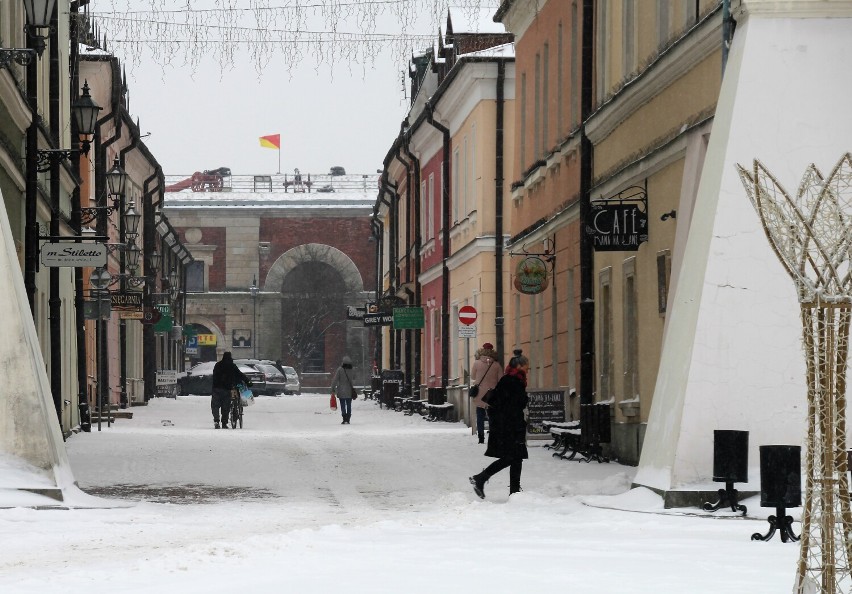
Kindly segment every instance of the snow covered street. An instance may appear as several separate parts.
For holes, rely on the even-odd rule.
[[[508,499],[508,472],[500,473],[486,486],[486,500],[476,498],[466,478],[486,465],[482,447],[462,423],[434,423],[379,408],[373,401],[355,400],[351,425],[340,425],[340,414],[328,410],[328,395],[306,394],[301,396],[263,397],[246,411],[244,430],[214,430],[207,396],[152,400],[147,407],[132,408],[135,418],[70,438],[66,443],[75,476],[82,490],[111,500],[103,508],[63,510],[0,509],[0,591],[5,593],[84,592],[171,592],[418,593],[567,591],[581,593],[779,593],[792,589],[798,544],[750,542],[752,532],[767,532],[766,514],[756,499],[747,500],[749,519],[719,513],[718,519],[697,510],[663,510],[659,497],[644,489],[629,491],[634,469],[616,464],[586,464],[555,460],[545,448],[532,447],[523,472],[523,492]]]

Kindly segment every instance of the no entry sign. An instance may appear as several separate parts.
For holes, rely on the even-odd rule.
[[[471,325],[475,323],[477,319],[477,313],[476,309],[472,306],[466,305],[459,309],[458,318],[460,323],[467,325]]]

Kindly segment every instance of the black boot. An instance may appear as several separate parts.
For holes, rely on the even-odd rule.
[[[484,486],[485,482],[477,475],[469,477],[469,482],[473,485],[473,489],[476,495],[481,499],[485,498],[484,490]]]
[[[484,434],[479,434],[478,439],[478,443],[480,444],[484,444],[485,442]]]
[[[519,484],[514,484],[516,485],[510,485],[509,492],[510,495],[517,493],[522,491],[522,490]]]

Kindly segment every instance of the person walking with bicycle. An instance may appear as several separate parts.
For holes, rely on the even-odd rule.
[[[211,406],[215,429],[220,428],[220,416],[221,418],[221,428],[226,430],[229,417],[232,390],[241,382],[250,387],[253,383],[242,373],[234,362],[230,351],[225,351],[221,360],[214,365],[212,377],[213,386],[212,391]]]
[[[351,378],[351,374],[353,367],[352,361],[347,355],[342,358],[341,366],[337,369],[332,381],[331,388],[331,394],[336,396],[340,402],[340,409],[343,419],[341,424],[350,424],[352,400],[358,397]]]

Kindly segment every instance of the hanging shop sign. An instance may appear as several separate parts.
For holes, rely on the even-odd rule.
[[[169,304],[157,304],[153,307],[160,313],[160,318],[154,324],[153,329],[155,333],[166,333],[171,331],[173,323],[171,308]]]
[[[396,329],[423,329],[425,326],[425,317],[423,307],[415,306],[397,307],[393,308],[393,327]]]
[[[363,320],[366,313],[366,307],[346,306],[346,312],[347,320],[353,320],[358,321]]]
[[[102,267],[106,265],[107,247],[100,243],[76,244],[71,245],[55,243],[46,243],[41,246],[41,264],[47,267]]]
[[[532,295],[542,293],[548,286],[548,272],[546,263],[540,258],[536,256],[529,256],[520,261],[516,269],[514,281],[514,286],[520,293]]]
[[[592,202],[589,216],[585,223],[585,233],[592,237],[594,249],[598,251],[637,251],[640,245],[648,241],[647,181],[645,187],[632,186],[607,199]]]
[[[120,311],[139,311],[141,316],[143,304],[142,293],[136,292],[112,292],[110,295],[112,309]]]

